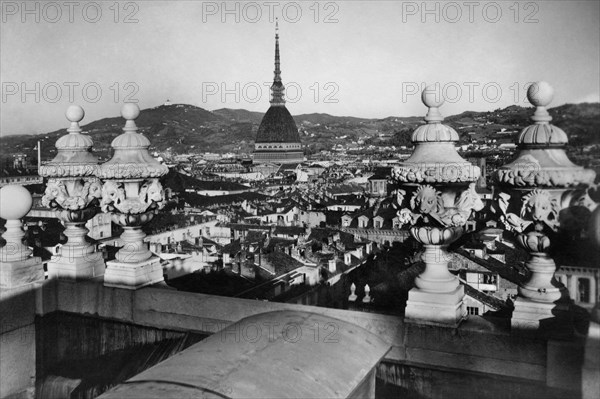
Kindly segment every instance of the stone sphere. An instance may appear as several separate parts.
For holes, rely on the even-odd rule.
[[[32,197],[29,191],[21,185],[8,185],[0,188],[0,217],[1,217],[7,220],[15,220],[20,219],[28,213],[32,205]]]
[[[69,106],[65,114],[66,118],[71,122],[79,122],[83,119],[85,114],[84,110],[81,106],[77,105],[72,105],[70,106]]]
[[[540,81],[534,83],[530,85],[527,91],[527,96],[530,103],[535,106],[542,106],[544,107],[551,103],[554,93],[552,86],[548,83],[544,81]]]
[[[139,115],[140,114],[140,110],[137,104],[133,103],[126,103],[122,106],[121,110],[121,114],[124,119],[128,120],[132,120],[136,119]]]
[[[433,108],[433,107],[437,108],[443,105],[445,101],[442,95],[440,84],[436,85],[432,85],[428,86],[423,90],[422,95],[422,102],[429,108]]]

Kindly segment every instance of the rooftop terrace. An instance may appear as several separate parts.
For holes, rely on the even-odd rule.
[[[520,132],[516,160],[500,168],[496,177],[498,218],[530,256],[525,265],[530,275],[520,283],[513,313],[502,317],[466,315],[464,286],[448,270],[448,246],[464,235],[466,222],[483,207],[474,185],[481,171],[456,153],[457,132],[442,123],[440,94],[428,87],[421,96],[428,109],[424,124],[413,132],[414,153],[392,170],[400,225],[422,244],[422,266],[409,293],[404,317],[399,316],[181,292],[164,285],[160,260],[149,251],[142,228],[166,205],[160,179],[168,170],[148,154],[149,140],[136,132],[137,105],[124,105],[125,131],[113,141],[114,157],[102,165],[90,150],[93,143],[78,127],[85,114],[80,107],[70,107],[66,114],[71,124],[67,135],[57,140],[57,158],[40,167],[39,174],[48,179],[43,204],[56,210],[66,228],[67,242],[48,264],[49,279],[45,279],[42,263],[23,242],[22,219],[32,206],[31,196],[23,187],[10,185],[0,189],[0,216],[6,220],[5,244],[0,250],[0,397],[41,397],[45,385],[36,387],[54,362],[67,363],[125,350],[120,354],[143,352],[135,345],[161,343],[172,338],[179,342],[133,368],[138,374],[110,381],[117,387],[93,386],[90,396],[113,397],[199,397],[222,398],[274,397],[384,397],[388,394],[413,398],[476,397],[489,398],[573,397],[594,398],[600,397],[600,318],[598,307],[592,311],[588,331],[580,320],[587,322],[588,313],[579,314],[565,287],[554,276],[557,267],[550,248],[568,237],[600,244],[598,229],[600,214],[594,173],[569,162],[564,150],[568,140],[566,133],[551,124],[546,108],[554,92],[546,82],[532,84],[527,97],[536,108],[532,125]],[[86,239],[85,222],[102,210],[124,229],[116,259],[106,262]],[[79,380],[56,375],[60,388],[52,393],[69,398],[82,383],[91,384],[89,374]],[[50,320],[63,317],[96,319],[99,330],[91,331],[82,320],[57,329]],[[570,218],[573,207],[585,212],[586,218]],[[572,235],[576,229],[587,234]]]

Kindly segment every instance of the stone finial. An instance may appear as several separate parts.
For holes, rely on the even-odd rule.
[[[549,123],[552,119],[546,108],[552,101],[554,92],[553,88],[546,82],[540,81],[530,85],[527,92],[527,96],[530,103],[537,108],[531,118],[534,124],[527,126],[520,134],[517,141],[521,147],[560,146],[565,146],[568,142],[568,138],[565,132],[560,128]]]
[[[357,297],[356,293],[355,295],[356,287],[356,286],[353,282],[350,287],[351,294],[350,295],[348,299],[349,301],[354,302],[356,301]]]
[[[527,97],[530,103],[536,107],[536,110],[531,119],[536,122],[548,122],[552,120],[552,118],[545,108],[553,101],[554,91],[550,84],[544,81],[539,81],[530,85],[527,91]]]
[[[365,288],[364,289],[365,295],[363,299],[363,302],[366,303],[370,303],[372,299],[370,296],[370,288],[368,284],[365,284]]]
[[[93,141],[87,134],[82,134],[82,130],[79,124],[85,115],[83,108],[77,105],[71,105],[64,114],[71,124],[67,130],[68,134],[61,137],[56,141],[57,154],[53,160],[39,167],[39,174],[43,177],[78,177],[93,176],[99,162],[97,157],[90,150],[93,145]]]
[[[28,190],[19,185],[8,185],[0,188],[0,217],[7,220],[18,220],[25,216],[29,211],[32,205],[32,197]]]
[[[125,103],[121,109],[121,116],[127,121],[123,130],[126,132],[137,132],[137,127],[135,123],[135,119],[139,118],[140,111],[139,107],[133,103]]]
[[[84,117],[85,113],[84,109],[80,106],[76,105],[70,105],[65,113],[66,118],[71,122],[71,126],[68,131],[71,132],[71,131],[76,132],[81,132],[80,128],[79,123]]]
[[[26,285],[44,279],[44,270],[41,258],[32,255],[32,250],[22,242],[25,235],[21,220],[29,211],[32,205],[32,195],[21,185],[8,185],[0,188],[0,217],[6,219],[6,230],[2,236],[7,243],[0,250],[0,288],[13,288]]]
[[[427,86],[423,91],[421,98],[424,105],[429,108],[424,120],[428,123],[418,127],[414,132],[411,138],[412,142],[416,144],[420,143],[435,142],[458,142],[459,138],[458,133],[451,127],[441,123],[444,119],[438,108],[444,104],[445,100],[442,95],[439,84]],[[457,159],[452,160],[456,161]]]
[[[135,120],[140,114],[139,106],[133,103],[125,103],[121,110],[121,115],[126,121],[122,134],[115,138],[111,144],[115,151],[112,159],[101,165],[98,170],[97,176],[106,179],[129,179],[159,177],[165,175],[168,171],[168,167],[161,164],[151,156],[148,150],[150,142],[144,135],[137,133],[138,129]]]
[[[81,134],[82,130],[79,124],[84,117],[85,113],[84,109],[80,106],[76,105],[70,105],[65,113],[66,118],[70,121],[70,126],[67,130],[68,134],[58,139],[55,145],[59,151],[88,151],[93,145],[93,141],[89,136]],[[98,163],[97,159],[90,159],[87,161]],[[63,161],[63,159],[55,159],[54,162]]]
[[[595,176],[594,170],[587,170],[574,164],[568,159],[565,148],[568,143],[568,137],[562,129],[550,123],[552,119],[546,108],[552,102],[554,90],[547,82],[541,81],[530,85],[527,92],[528,101],[537,108],[531,118],[534,123],[524,128],[520,133],[517,139],[519,150],[517,157],[514,161],[499,168],[496,173],[496,180],[501,186],[516,187],[574,187],[593,184]]]
[[[440,107],[445,103],[445,99],[443,98],[439,84],[427,86],[423,91],[421,98],[425,106],[429,108],[429,110],[425,118],[428,123],[438,123],[444,120],[444,118],[439,111],[439,107]]]
[[[0,261],[7,262],[21,261],[27,259],[32,253],[31,249],[22,243],[25,233],[22,228],[22,223],[20,219],[24,217],[29,211],[32,205],[32,197],[28,190],[19,185],[8,185],[0,188],[0,217],[6,220],[6,232],[2,235],[6,241],[6,245],[0,249]]]

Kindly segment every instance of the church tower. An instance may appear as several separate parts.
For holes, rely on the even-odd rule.
[[[297,127],[293,118],[286,107],[284,98],[285,88],[282,82],[280,66],[279,41],[279,33],[278,22],[276,22],[275,47],[275,61],[274,80],[270,89],[271,91],[270,106],[263,118],[257,132],[253,157],[254,163],[272,163],[283,164],[298,163],[302,162],[304,158],[300,139]]]

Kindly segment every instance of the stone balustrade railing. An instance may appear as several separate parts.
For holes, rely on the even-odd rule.
[[[126,121],[123,133],[111,142],[114,152],[112,159],[102,164],[92,152],[93,140],[82,131],[78,123],[84,118],[84,110],[78,106],[70,106],[65,115],[71,124],[66,135],[56,141],[57,155],[53,160],[40,166],[39,175],[48,179],[46,190],[41,202],[46,206],[54,209],[65,226],[65,234],[68,240],[48,264],[48,273],[51,278],[74,280],[103,278],[106,286],[135,289],[164,280],[160,260],[149,251],[141,226],[149,221],[165,204],[165,194],[159,179],[168,172],[168,168],[154,159],[148,152],[149,140],[138,132],[134,120],[141,114],[136,104],[125,104],[121,112]],[[14,212],[4,204],[31,206],[31,195],[25,190],[16,190],[6,186],[2,192],[10,192],[11,198],[3,202],[2,212],[9,221],[4,238],[12,243],[2,248],[3,262],[10,262],[11,267],[3,265],[3,285],[8,287],[20,285],[21,279],[12,278],[16,269],[13,262],[20,262],[18,270],[23,273],[23,264],[31,264],[33,260],[21,242],[23,235],[19,220],[28,212]],[[123,246],[116,255],[116,260],[105,263],[101,255],[90,243],[84,224],[99,212],[111,213],[113,222],[122,226],[124,230],[121,239]],[[44,275],[39,260],[34,266]]]

